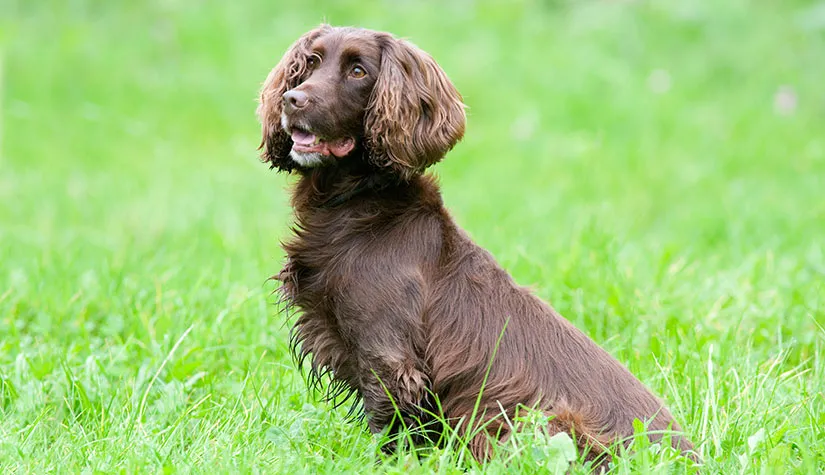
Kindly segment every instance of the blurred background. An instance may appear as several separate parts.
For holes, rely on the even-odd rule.
[[[748,414],[749,406],[715,390],[706,377],[708,358],[716,358],[722,385],[735,394],[736,380],[727,369],[759,374],[762,362],[775,358],[780,372],[803,366],[821,377],[825,292],[825,5],[822,1],[662,0],[364,1],[203,1],[3,0],[0,4],[0,374],[4,379],[2,433],[15,434],[45,406],[64,415],[64,402],[78,396],[80,407],[95,414],[113,397],[118,411],[155,417],[157,434],[165,427],[162,387],[179,381],[168,417],[193,404],[199,391],[218,400],[246,393],[239,383],[252,373],[264,395],[292,394],[282,402],[301,412],[303,388],[289,361],[284,340],[287,330],[272,303],[265,279],[281,268],[279,240],[289,235],[288,180],[258,162],[259,127],[254,114],[259,85],[292,42],[320,22],[390,31],[428,50],[452,78],[468,105],[467,137],[436,168],[449,210],[480,244],[492,251],[520,282],[534,288],[671,402],[686,427],[714,453],[736,453],[760,426],[756,419],[726,435],[735,414]],[[74,426],[57,417],[39,440],[12,436],[9,444],[69,442]],[[814,422],[823,413],[821,392],[804,385],[782,396],[804,403]],[[702,410],[716,397],[733,404],[722,422]],[[784,405],[773,401],[758,419],[779,428]],[[81,398],[65,373],[92,378]],[[10,460],[34,460],[39,448],[6,452]],[[179,352],[148,387],[147,381],[174,346]],[[808,448],[822,442],[813,424],[808,426]]]

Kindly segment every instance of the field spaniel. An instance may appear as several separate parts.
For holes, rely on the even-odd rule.
[[[489,253],[477,245],[455,223],[445,208],[435,179],[423,171],[441,159],[462,137],[465,129],[464,102],[455,88],[433,58],[410,43],[381,32],[323,25],[296,40],[263,84],[257,113],[262,124],[261,158],[273,168],[299,176],[291,195],[296,219],[293,238],[283,245],[288,261],[277,276],[284,301],[299,312],[292,333],[292,348],[299,362],[310,359],[309,383],[325,386],[330,399],[347,392],[360,399],[371,432],[394,431],[406,424],[417,434],[433,435],[420,427],[444,420],[467,438],[473,455],[481,461],[489,457],[496,441],[507,437],[521,408],[534,408],[549,415],[549,432],[568,431],[586,457],[604,465],[608,457],[605,449],[632,436],[634,419],[645,421],[653,441],[670,432],[673,446],[686,453],[693,449],[666,408],[628,370],[544,302],[514,282]]]

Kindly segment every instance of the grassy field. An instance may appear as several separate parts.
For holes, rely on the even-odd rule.
[[[552,469],[556,448],[526,434],[486,467],[475,465],[461,450],[437,449],[420,458],[407,451],[376,465],[380,440],[308,392],[287,351],[288,324],[275,307],[266,278],[281,269],[279,241],[289,230],[286,180],[257,161],[259,127],[253,114],[258,87],[293,39],[322,20],[392,31],[431,52],[453,79],[470,107],[467,138],[436,168],[448,206],[462,226],[523,284],[529,285],[621,361],[668,403],[702,453],[706,473],[813,473],[825,471],[825,37],[825,2],[713,0],[683,1],[352,2],[191,1],[7,0],[0,3],[0,473],[229,473],[529,473]],[[674,454],[643,445],[615,465],[615,473],[664,472],[673,463]]]

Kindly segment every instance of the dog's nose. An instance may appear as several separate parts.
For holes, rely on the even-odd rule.
[[[284,106],[291,107],[297,109],[301,109],[307,105],[309,100],[308,96],[305,92],[297,90],[290,90],[283,94]]]

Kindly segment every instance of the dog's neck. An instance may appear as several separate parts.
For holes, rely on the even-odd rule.
[[[359,156],[354,160],[343,159],[337,163],[301,171],[300,178],[293,188],[291,203],[299,220],[320,212],[324,214],[351,211],[356,202],[373,204],[379,206],[370,206],[370,213],[380,212],[397,213],[410,207],[427,207],[437,211],[443,204],[436,178],[428,174],[417,174],[408,178],[403,178],[390,169],[378,169],[366,163]]]
[[[338,163],[313,168],[301,172],[301,177],[294,190],[292,203],[296,210],[325,209],[330,209],[343,206],[352,200],[369,193],[376,193],[396,187],[402,187],[407,183],[391,172],[382,172],[368,166],[359,160],[343,160]]]

